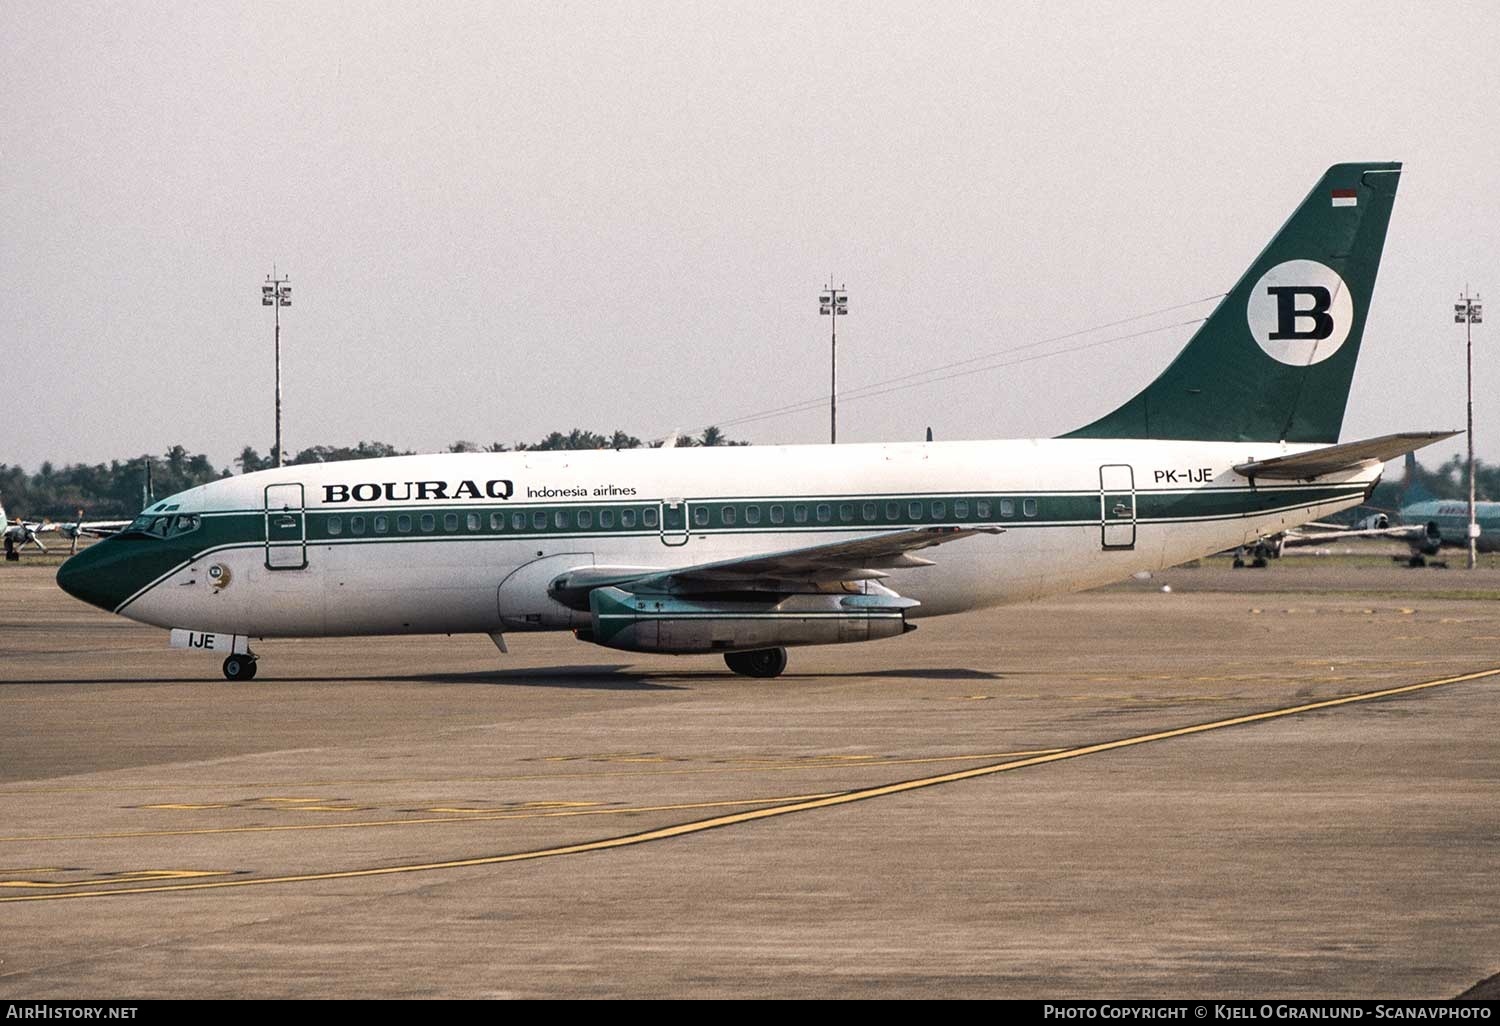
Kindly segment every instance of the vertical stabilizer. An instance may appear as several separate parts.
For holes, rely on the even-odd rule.
[[[1337,442],[1402,165],[1398,163],[1351,163],[1332,166],[1175,359],[1157,379],[1117,410],[1064,437],[1316,442]]]

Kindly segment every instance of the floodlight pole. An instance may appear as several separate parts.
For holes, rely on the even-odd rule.
[[[275,382],[275,466],[279,468],[284,464],[284,455],[282,442],[282,411],[281,362],[279,336],[279,311],[281,307],[290,305],[290,286],[288,277],[277,277],[273,265],[273,274],[266,277],[266,283],[262,285],[262,305],[274,307]]]
[[[831,327],[831,375],[830,398],[830,444],[837,444],[837,376],[836,331],[837,317],[847,315],[847,291],[842,284],[836,288],[832,286],[830,277],[830,283],[820,295],[820,315],[830,315]]]
[[[1469,296],[1467,287],[1455,305],[1455,321],[1466,325],[1467,399],[1468,489],[1467,568],[1473,570],[1477,564],[1477,549],[1478,527],[1476,516],[1476,492],[1473,423],[1472,375],[1473,370],[1472,349],[1472,324],[1482,322],[1482,308],[1478,295]]]

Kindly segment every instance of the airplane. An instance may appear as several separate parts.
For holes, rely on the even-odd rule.
[[[214,481],[150,504],[127,528],[71,557],[56,574],[64,591],[97,607],[171,631],[170,646],[222,654],[225,678],[248,681],[258,672],[252,638],[485,633],[505,653],[507,632],[571,630],[580,641],[629,652],[720,655],[735,674],[773,678],[786,670],[788,647],[893,639],[936,617],[1093,587],[1198,558],[1362,503],[1379,480],[1384,462],[1455,432],[1397,434],[1337,443],[1400,173],[1399,163],[1344,163],[1330,168],[1162,374],[1117,409],[1061,437],[1051,439],[418,455],[285,467]]]
[[[1395,515],[1395,523],[1387,512],[1378,512],[1362,518],[1352,527],[1329,524],[1309,524],[1310,530],[1299,528],[1261,539],[1253,549],[1257,566],[1264,566],[1264,557],[1276,558],[1288,547],[1319,545],[1359,538],[1378,538],[1404,541],[1410,548],[1410,556],[1393,558],[1406,561],[1412,568],[1425,566],[1445,548],[1467,549],[1469,519],[1467,499],[1441,499],[1434,496],[1417,480],[1415,455],[1409,452],[1406,456],[1402,505]],[[1475,505],[1475,522],[1480,532],[1476,538],[1476,552],[1487,553],[1500,550],[1500,501],[1478,501]],[[1433,566],[1446,567],[1446,561],[1432,561]],[[1236,552],[1236,566],[1241,565],[1241,554]]]
[[[16,561],[20,558],[19,553],[28,544],[33,545],[44,553],[48,550],[37,536],[38,533],[53,530],[54,526],[49,522],[38,522],[21,519],[13,521],[8,520],[2,504],[0,507],[0,536],[3,540],[6,561]]]
[[[29,543],[44,553],[49,551],[37,535],[41,533],[56,532],[71,540],[70,553],[76,553],[79,536],[106,537],[117,532],[130,525],[130,520],[102,521],[83,521],[83,509],[78,510],[78,518],[72,522],[54,522],[47,520],[40,522],[21,520],[9,522],[5,519],[3,506],[0,506],[0,534],[4,537],[7,560],[18,560],[20,551]]]
[[[1406,465],[1406,479],[1409,483],[1403,496],[1403,504],[1398,513],[1399,523],[1412,533],[1405,538],[1411,547],[1410,565],[1421,566],[1427,558],[1438,554],[1444,548],[1468,548],[1469,515],[1467,499],[1442,499],[1434,496],[1415,479],[1415,457],[1408,454]],[[1475,542],[1476,552],[1487,553],[1500,550],[1500,501],[1476,501],[1474,521],[1479,530]]]
[[[77,553],[78,538],[83,535],[98,538],[107,537],[117,533],[131,524],[131,520],[83,521],[83,511],[80,507],[77,511],[77,518],[72,522],[63,522],[56,524],[55,529],[71,542],[70,553]]]

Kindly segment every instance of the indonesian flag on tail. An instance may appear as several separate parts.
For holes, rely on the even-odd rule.
[[[1352,207],[1357,206],[1357,193],[1355,189],[1333,189],[1331,194],[1333,207]]]

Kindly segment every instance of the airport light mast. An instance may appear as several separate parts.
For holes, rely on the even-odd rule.
[[[266,283],[262,285],[262,305],[274,307],[275,313],[275,463],[278,468],[283,466],[284,458],[282,439],[282,411],[281,366],[279,335],[279,311],[281,307],[289,307],[291,303],[289,277],[277,277],[273,266],[273,274],[266,277]]]
[[[1472,325],[1482,323],[1482,306],[1477,295],[1469,296],[1467,284],[1465,291],[1454,306],[1456,323],[1463,323],[1466,327],[1467,391],[1468,492],[1467,568],[1473,570],[1477,564],[1477,542],[1479,531],[1476,515],[1476,490],[1473,429],[1472,348]]]
[[[830,274],[830,283],[820,295],[820,315],[830,315],[831,331],[831,377],[830,400],[830,444],[837,444],[837,376],[836,331],[837,317],[847,315],[847,292],[843,284],[836,288],[832,286]]]

